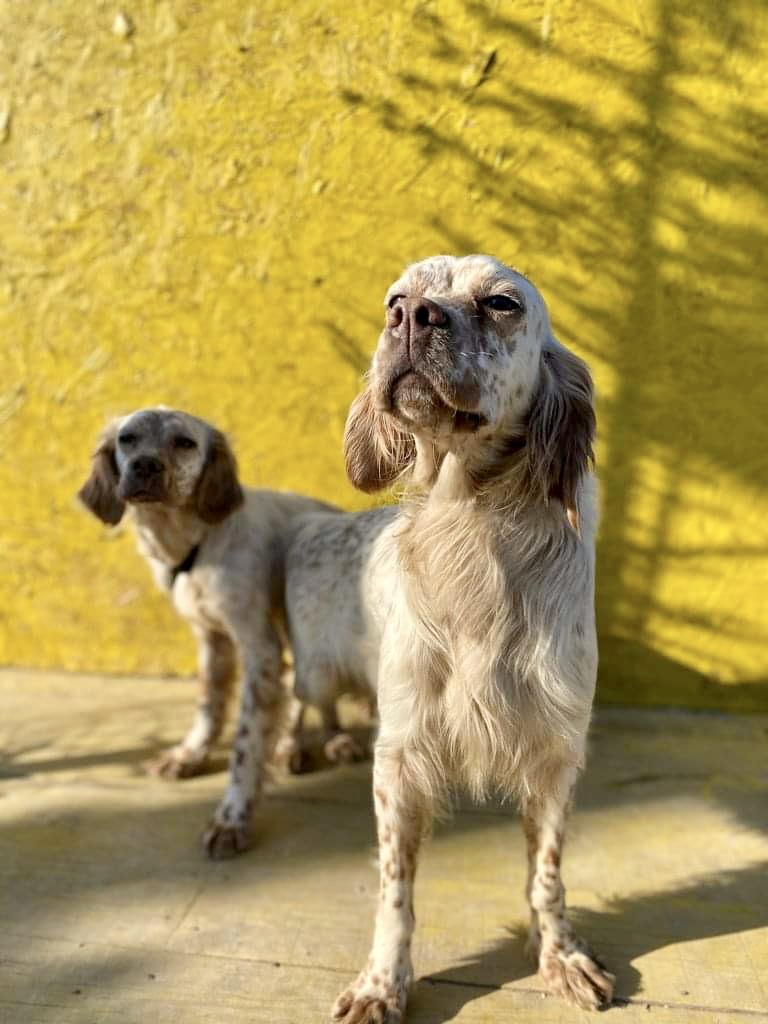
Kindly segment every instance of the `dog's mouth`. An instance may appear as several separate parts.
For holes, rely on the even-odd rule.
[[[408,425],[428,429],[440,429],[458,433],[474,433],[488,422],[482,414],[459,408],[445,399],[428,379],[417,371],[409,368],[392,378],[389,384],[385,408]]]
[[[124,501],[130,504],[140,504],[161,503],[166,499],[162,485],[159,481],[157,485],[146,484],[124,487],[119,489],[118,493],[120,498]]]
[[[163,501],[160,495],[145,491],[141,492],[136,492],[126,497],[127,502],[135,504],[140,504],[157,503]]]

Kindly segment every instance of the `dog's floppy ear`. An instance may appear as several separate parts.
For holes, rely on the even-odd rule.
[[[526,448],[531,484],[544,500],[554,497],[563,503],[571,523],[578,531],[577,487],[594,459],[593,444],[595,433],[595,420],[592,379],[585,363],[550,336],[542,349],[539,384],[528,416]]]
[[[203,521],[213,524],[221,522],[244,502],[244,495],[238,479],[236,461],[227,439],[220,431],[212,429],[209,437],[206,461],[199,478],[195,494],[195,504],[196,512]]]
[[[101,435],[95,452],[93,456],[90,476],[78,492],[78,497],[86,508],[105,523],[115,525],[120,522],[125,510],[125,503],[116,495],[119,476],[115,456],[115,448],[118,424],[116,419],[107,426]]]
[[[346,423],[344,437],[344,451],[347,475],[355,487],[368,493],[376,492],[392,484],[412,466],[416,458],[416,444],[412,435],[398,427],[389,417],[375,409],[373,394],[369,386],[352,402]]]

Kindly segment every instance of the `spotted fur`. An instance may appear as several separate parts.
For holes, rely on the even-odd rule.
[[[330,520],[337,513],[328,505],[293,494],[241,488],[235,460],[225,436],[209,424],[186,413],[160,407],[137,411],[108,425],[98,443],[90,476],[79,493],[84,504],[104,522],[115,524],[129,508],[141,554],[145,557],[158,584],[168,593],[176,610],[189,624],[197,640],[201,697],[195,718],[183,741],[151,764],[152,771],[167,778],[187,777],[202,772],[222,727],[239,662],[242,676],[239,715],[230,761],[229,785],[202,839],[210,856],[227,857],[248,847],[251,821],[261,791],[266,765],[283,726],[287,694],[281,678],[285,642],[284,584],[286,552],[294,533],[309,515],[321,512]],[[196,557],[189,571],[174,572],[196,547]]]
[[[597,665],[593,602],[596,487],[591,469],[594,422],[591,379],[584,363],[554,340],[544,300],[528,279],[488,256],[432,258],[410,268],[389,291],[387,320],[367,379],[368,400],[357,405],[347,440],[362,478],[369,482],[387,447],[376,442],[376,419],[361,423],[360,409],[370,408],[413,436],[412,457],[398,472],[420,485],[406,496],[396,517],[377,531],[360,578],[364,604],[379,651],[377,674],[380,728],[375,754],[374,791],[380,854],[380,891],[371,957],[355,983],[337,999],[332,1019],[343,1024],[401,1020],[411,978],[412,886],[420,838],[446,803],[453,785],[466,785],[479,799],[496,790],[521,802],[529,853],[531,940],[547,988],[588,1009],[611,1001],[613,980],[573,931],[567,919],[560,869],[566,814],[576,776],[583,764]],[[382,484],[392,478],[385,466]]]

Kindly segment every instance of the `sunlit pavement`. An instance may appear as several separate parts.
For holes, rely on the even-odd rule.
[[[0,771],[0,1020],[6,1024],[146,1024],[214,1022],[323,1024],[336,992],[350,980],[366,958],[376,896],[369,764],[321,770],[297,778],[278,773],[256,818],[253,849],[235,861],[211,863],[203,856],[198,837],[225,784],[225,745],[207,775],[173,784],[145,775],[142,762],[180,737],[191,715],[196,690],[190,681],[104,678],[0,672],[2,755]],[[768,718],[600,708],[593,728],[591,757],[571,822],[564,874],[573,921],[617,977],[616,1003],[608,1012],[619,1020],[717,1022],[768,1020]],[[478,808],[465,804],[423,849],[416,889],[415,985],[407,1019],[412,1022],[575,1022],[590,1016],[547,996],[524,952],[524,842],[513,810],[495,805]]]

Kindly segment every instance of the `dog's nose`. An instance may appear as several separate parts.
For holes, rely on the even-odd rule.
[[[147,479],[151,477],[159,475],[163,472],[163,464],[158,458],[151,456],[138,456],[132,461],[131,466],[132,471],[135,477],[139,479]]]
[[[448,323],[448,314],[435,301],[422,297],[410,297],[404,296],[397,299],[387,312],[387,326],[391,329],[396,331],[404,326],[408,337],[413,340],[426,337],[431,331],[433,327],[444,326]]]

